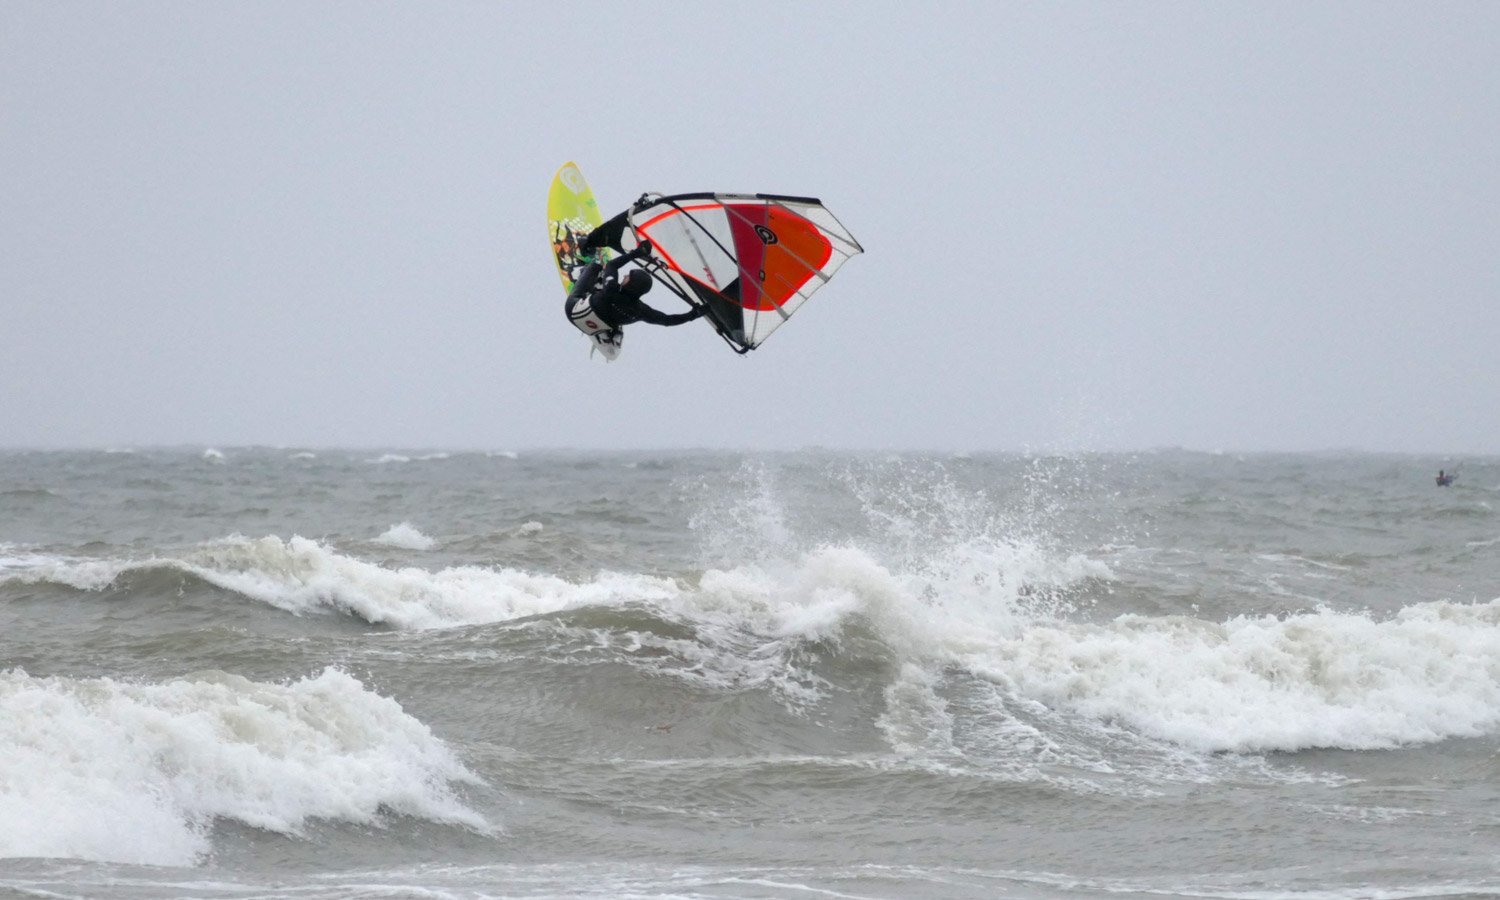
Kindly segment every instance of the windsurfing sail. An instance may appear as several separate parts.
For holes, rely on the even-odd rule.
[[[741,354],[759,346],[818,290],[850,258],[864,249],[818,199],[767,194],[644,194],[628,215],[635,242],[650,240],[653,258],[646,265],[659,281],[692,305],[703,307],[719,334]]]

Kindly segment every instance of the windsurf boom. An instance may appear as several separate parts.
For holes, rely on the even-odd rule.
[[[864,251],[858,242],[817,199],[767,194],[644,194],[627,217],[635,242],[651,240],[653,257],[645,263],[656,279],[689,303],[703,308],[720,336],[741,354],[758,347],[850,258]]]

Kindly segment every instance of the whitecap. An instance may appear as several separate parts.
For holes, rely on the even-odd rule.
[[[8,789],[0,794],[0,857],[61,857],[145,865],[193,865],[211,852],[212,823],[221,819],[296,836],[315,818],[375,825],[389,812],[488,832],[492,826],[455,794],[454,785],[479,781],[429,729],[394,701],[367,690],[356,678],[332,668],[287,684],[260,683],[222,672],[207,672],[164,683],[144,684],[108,679],[34,678],[19,670],[0,673],[0,745],[7,748]]]
[[[387,453],[375,458],[367,459],[366,462],[373,464],[406,463],[411,461],[411,457],[398,454]]]
[[[436,545],[436,541],[420,532],[408,522],[402,522],[392,526],[386,531],[374,539],[375,543],[402,549],[421,551],[430,550]]]

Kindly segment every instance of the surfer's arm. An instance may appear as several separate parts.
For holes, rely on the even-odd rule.
[[[639,307],[636,311],[639,316],[639,320],[652,324],[666,326],[673,326],[696,320],[703,315],[706,310],[702,307],[695,307],[688,312],[677,314],[664,313],[649,306],[642,302],[637,301]]]
[[[643,242],[630,252],[617,257],[606,264],[604,270],[605,276],[613,276],[627,263],[635,261],[649,255],[652,243],[648,240]]]

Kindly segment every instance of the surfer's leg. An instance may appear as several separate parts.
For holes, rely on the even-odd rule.
[[[618,253],[624,252],[620,244],[624,229],[627,228],[629,211],[626,210],[608,220],[588,234],[580,246],[580,251],[585,255],[589,255],[606,246],[613,249]]]

